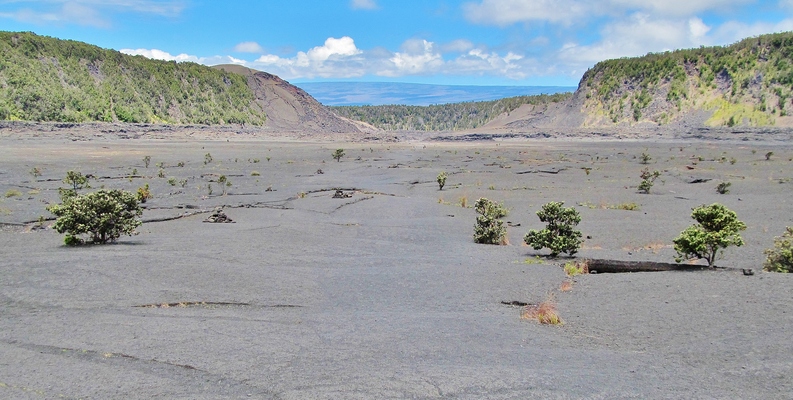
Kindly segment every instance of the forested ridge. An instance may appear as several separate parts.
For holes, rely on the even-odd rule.
[[[395,105],[365,106],[341,106],[329,107],[336,113],[347,118],[368,123],[380,129],[395,131],[399,130],[414,131],[449,131],[470,129],[480,127],[502,114],[511,112],[525,104],[535,105],[561,102],[570,98],[572,93],[560,93],[560,94],[511,97],[492,101],[470,102],[423,106]]]
[[[101,121],[110,122],[178,123],[213,124],[242,123],[262,125],[267,117],[254,100],[254,95],[243,76],[188,62],[179,63],[149,59],[141,56],[131,56],[80,42],[40,36],[29,32],[0,32],[0,120],[83,122]]]
[[[757,126],[773,125],[778,118],[789,116],[793,110],[791,101],[793,90],[793,31],[744,39],[730,46],[704,47],[651,54],[641,57],[602,61],[584,74],[578,92],[586,97],[584,112],[594,121],[601,117],[613,123],[632,122],[653,122],[663,125],[692,110],[705,110],[714,112],[707,124],[732,126],[742,124]]]

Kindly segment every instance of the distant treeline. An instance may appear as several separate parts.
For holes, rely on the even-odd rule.
[[[448,131],[470,129],[480,127],[502,114],[511,112],[525,104],[538,105],[565,101],[571,97],[573,93],[559,93],[550,95],[520,96],[491,101],[470,102],[425,106],[395,105],[365,106],[336,106],[330,108],[339,115],[354,120],[365,122],[383,130],[430,131]]]
[[[80,42],[55,39],[28,33],[0,32],[0,120],[55,121],[68,122],[113,121],[130,122],[216,124],[241,123],[260,125],[265,121],[264,112],[254,103],[254,95],[243,76],[188,62],[179,63],[147,59],[141,56],[131,56]]]

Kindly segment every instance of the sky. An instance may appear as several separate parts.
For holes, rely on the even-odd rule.
[[[403,82],[453,85],[576,86],[584,72],[602,60],[693,47],[731,44],[743,38],[768,33],[793,30],[793,0],[331,0],[225,0],[0,0],[0,31],[30,31],[47,36],[82,41],[134,55],[212,65],[234,63],[274,74],[292,82]]]

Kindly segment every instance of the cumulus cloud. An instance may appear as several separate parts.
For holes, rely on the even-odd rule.
[[[323,46],[318,46],[309,50],[306,54],[309,59],[317,61],[323,61],[335,56],[351,56],[362,53],[356,46],[353,39],[350,37],[346,36],[338,39],[330,37],[326,40]]]
[[[502,26],[513,24],[518,22],[545,21],[556,23],[569,24],[586,13],[587,9],[586,2],[574,0],[537,0],[533,1],[515,0],[483,0],[479,3],[467,3],[463,5],[464,14],[469,21],[480,24],[490,24]]]
[[[732,7],[754,2],[752,0],[609,0],[608,2],[610,7],[617,7],[623,10],[638,10],[655,14],[661,16],[687,16],[692,15],[709,10],[715,11],[722,10],[727,10]]]
[[[566,25],[601,16],[616,16],[638,12],[649,14],[658,17],[688,17],[704,11],[718,11],[753,2],[755,0],[603,0],[599,1],[583,0],[536,0],[532,1],[518,0],[482,0],[478,2],[468,2],[463,5],[464,16],[470,21],[477,24],[505,26],[517,23],[545,22]],[[793,0],[781,0],[788,2],[793,2]]]
[[[354,9],[365,9],[370,10],[378,8],[378,7],[377,3],[373,0],[351,0],[350,3],[350,7]]]
[[[184,10],[185,4],[183,0],[162,1],[150,0],[46,0],[42,1],[28,0],[0,0],[0,4],[8,4],[19,5],[17,9],[0,13],[0,18],[8,18],[23,22],[41,25],[54,23],[65,24],[71,24],[101,28],[108,28],[112,26],[110,14],[130,12],[166,16],[176,16]]]
[[[259,44],[255,42],[241,42],[234,47],[234,51],[238,52],[247,53],[260,53],[264,52],[263,48]]]
[[[246,65],[249,64],[247,61],[229,56],[221,56],[201,57],[182,53],[177,55],[173,55],[165,51],[157,49],[121,49],[120,52],[128,55],[137,56],[143,56],[147,58],[159,60],[181,62],[192,62],[207,65],[232,64]]]
[[[567,43],[561,48],[558,54],[560,61],[567,63],[572,67],[580,69],[606,59],[643,55],[649,52],[660,52],[683,48],[696,47],[709,41],[706,34],[712,29],[700,19],[695,17],[687,19],[653,19],[646,13],[636,13],[628,18],[605,26],[600,33],[600,40],[586,45]]]
[[[323,46],[317,46],[305,52],[301,51],[290,57],[267,54],[248,64],[249,67],[273,73],[286,79],[307,78],[355,78],[367,75],[389,77],[444,75],[504,76],[515,79],[523,79],[536,71],[536,62],[514,53],[503,54],[484,48],[475,48],[473,44],[464,40],[454,41],[441,45],[422,39],[408,39],[401,45],[399,51],[393,51],[383,48],[364,50],[358,49],[351,38],[346,37],[340,39],[328,38]]]
[[[712,43],[717,44],[733,43],[744,38],[756,36],[771,32],[793,31],[793,19],[787,18],[775,23],[764,22],[750,23],[746,23],[735,21],[728,21],[716,28],[709,37]]]

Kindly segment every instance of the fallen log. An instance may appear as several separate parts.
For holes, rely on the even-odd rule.
[[[707,266],[686,264],[645,261],[627,261],[615,260],[593,259],[587,259],[586,262],[590,273],[619,273],[642,272],[675,271],[694,271],[707,269]]]

